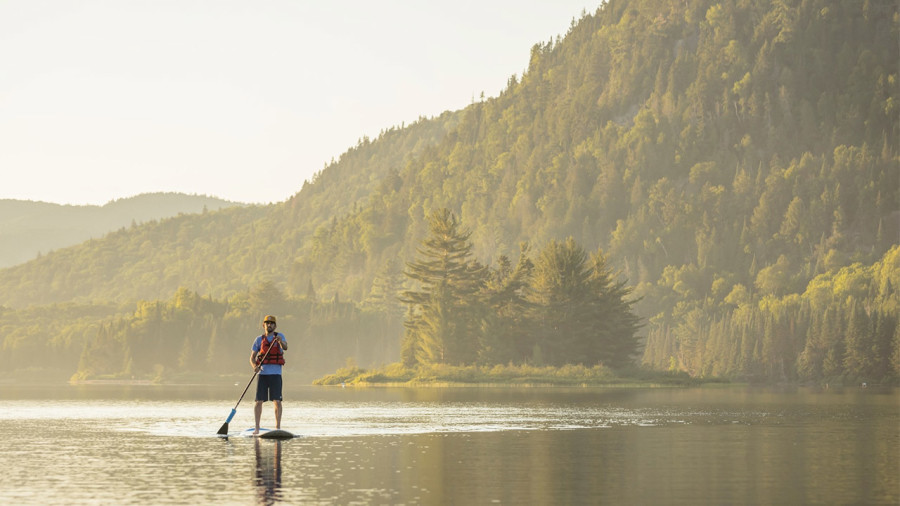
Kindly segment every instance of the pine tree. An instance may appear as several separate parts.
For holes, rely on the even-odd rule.
[[[900,319],[895,320],[895,325],[892,340],[892,349],[890,357],[891,374],[895,379],[900,378]]]
[[[642,325],[640,319],[632,308],[637,300],[627,300],[633,290],[626,286],[626,280],[616,281],[614,274],[607,264],[606,258],[600,249],[592,256],[589,281],[591,288],[591,308],[595,333],[592,338],[591,355],[595,360],[613,367],[619,367],[631,363],[638,352],[640,344],[636,334]]]
[[[585,335],[589,328],[587,311],[590,271],[587,264],[587,256],[583,249],[575,243],[574,239],[570,238],[565,242],[550,241],[537,257],[529,291],[529,301],[532,305],[531,321],[536,333],[536,344],[540,346],[546,362],[552,365],[562,365],[568,363],[593,363],[587,355],[587,339]]]
[[[520,259],[514,268],[509,258],[503,255],[498,259],[498,268],[491,271],[484,288],[483,295],[488,310],[483,321],[482,326],[479,362],[488,364],[509,363],[523,363],[534,349],[529,326],[525,318],[528,303],[525,299],[524,291],[529,279],[533,265],[528,256],[528,246],[522,243]]]
[[[822,379],[822,366],[826,351],[826,345],[824,341],[822,327],[822,314],[814,316],[808,329],[805,338],[805,347],[799,355],[797,361],[797,371],[801,379],[812,381],[818,381]]]
[[[612,366],[621,366],[631,362],[637,351],[638,342],[635,333],[640,326],[639,319],[631,309],[633,302],[624,300],[630,292],[622,282],[615,282],[601,251],[589,259],[585,251],[571,237],[563,243],[551,241],[537,259],[529,289],[531,327],[537,330],[536,344],[540,346],[546,361],[552,365],[575,364],[592,365],[602,363]]]
[[[871,321],[859,302],[852,301],[849,310],[850,314],[846,333],[843,362],[844,372],[854,378],[862,378],[868,376],[872,367],[873,333]]]
[[[406,276],[419,285],[419,289],[403,291],[401,300],[412,307],[405,324],[407,329],[405,349],[414,350],[417,363],[433,363],[464,364],[473,363],[477,357],[481,314],[478,293],[485,281],[486,269],[473,259],[471,253],[470,232],[461,229],[458,219],[447,208],[432,211],[429,220],[430,235],[423,240],[416,260],[407,263]]]

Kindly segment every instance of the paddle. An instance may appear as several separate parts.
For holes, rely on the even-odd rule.
[[[256,368],[251,378],[230,414],[223,425],[218,429],[217,435],[227,435],[228,431],[228,424],[236,414],[236,410],[241,401],[259,372]],[[257,360],[260,365],[266,358],[269,352],[274,347],[270,345],[262,358]]]

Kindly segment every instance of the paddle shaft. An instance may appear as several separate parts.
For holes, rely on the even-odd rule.
[[[253,375],[247,385],[243,391],[234,408],[233,407],[233,411],[236,410],[249,388],[252,385],[253,381],[258,374],[259,370],[255,370]]]
[[[226,421],[219,431],[218,434],[226,434],[228,425],[235,414],[238,406],[249,389],[260,370],[262,362],[264,362],[273,346],[270,345],[261,359],[256,360],[260,368],[255,368],[253,375],[248,383]],[[264,335],[260,338],[265,339],[267,335]],[[277,332],[275,336],[277,338]]]

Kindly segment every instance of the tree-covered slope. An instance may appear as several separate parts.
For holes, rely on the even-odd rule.
[[[640,312],[648,321],[644,362],[656,368],[675,368],[697,375],[713,374],[779,380],[868,377],[881,379],[900,372],[897,287],[900,282],[895,245],[900,244],[900,138],[898,12],[893,2],[818,2],[612,2],[573,26],[564,39],[534,46],[528,73],[512,80],[500,97],[467,107],[459,128],[433,149],[412,161],[367,207],[320,230],[297,264],[344,287],[374,271],[374,264],[391,268],[391,257],[410,258],[430,208],[450,207],[473,232],[474,252],[485,262],[515,252],[518,241],[541,244],[570,235],[589,248],[602,247],[636,288]]]
[[[316,228],[355,208],[380,186],[391,170],[395,171],[418,152],[435,143],[453,127],[458,113],[447,112],[437,118],[420,120],[410,126],[385,130],[376,141],[364,139],[316,175],[313,181],[304,183],[298,194],[282,203],[266,206],[249,206],[140,223],[143,214],[138,214],[137,223],[129,218],[130,225],[119,224],[115,232],[103,237],[98,234],[83,244],[50,252],[30,262],[0,271],[0,305],[19,307],[69,301],[128,301],[171,297],[177,288],[184,287],[217,296],[235,293],[264,280],[275,280],[291,294],[299,286],[305,292],[310,276],[290,273],[299,247],[311,237]],[[117,216],[131,216],[128,200],[120,200],[106,205],[117,210]],[[48,226],[64,219],[56,217],[41,220]],[[106,222],[101,220],[90,225],[96,227]],[[9,224],[22,221],[12,217]]]
[[[468,107],[456,131],[412,161],[360,211],[341,217],[307,244],[298,264],[340,287],[396,256],[409,259],[429,209],[448,206],[472,229],[477,257],[487,260],[501,253],[515,254],[519,240],[537,244],[571,235],[588,248],[603,247],[634,284],[666,284],[666,270],[697,270],[695,297],[703,296],[716,278],[752,287],[760,270],[785,258],[795,276],[776,291],[797,290],[818,273],[855,261],[875,262],[898,238],[898,136],[898,17],[895,2],[859,3],[821,0],[798,2],[611,2],[573,26],[563,40],[534,46],[529,69],[498,97]]]
[[[99,238],[109,232],[138,223],[162,219],[180,214],[195,214],[234,206],[240,204],[208,196],[171,193],[150,193],[112,201],[102,206],[86,205],[63,205],[41,202],[14,200],[0,200],[0,269],[33,259],[39,254],[78,244],[90,238]]]
[[[394,286],[427,230],[427,217],[434,208],[449,208],[471,232],[472,254],[487,266],[504,254],[515,260],[522,241],[538,246],[572,237],[590,252],[600,248],[642,299],[634,308],[647,320],[644,362],[658,368],[678,368],[697,375],[716,374],[775,379],[818,378],[895,367],[900,371],[897,293],[900,219],[900,14],[894,0],[737,0],[611,0],[573,24],[566,36],[533,46],[527,72],[511,78],[503,93],[456,112],[383,133],[377,140],[363,140],[286,202],[268,207],[221,211],[137,227],[0,272],[0,304],[13,307],[67,300],[121,300],[168,297],[178,285],[218,297],[236,293],[260,281],[271,281],[288,296],[313,292],[337,300],[363,301],[377,287]]]

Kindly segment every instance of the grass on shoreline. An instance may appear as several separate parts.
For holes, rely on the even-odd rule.
[[[566,365],[561,367],[520,365],[470,366],[428,365],[410,369],[397,362],[378,369],[366,370],[351,364],[314,381],[313,385],[352,385],[363,386],[384,385],[519,385],[602,386],[648,386],[659,385],[682,386],[713,382],[724,383],[728,381],[718,379],[704,379],[692,378],[685,373],[652,371],[639,368],[621,371],[615,371],[601,365],[590,367],[579,365]]]

